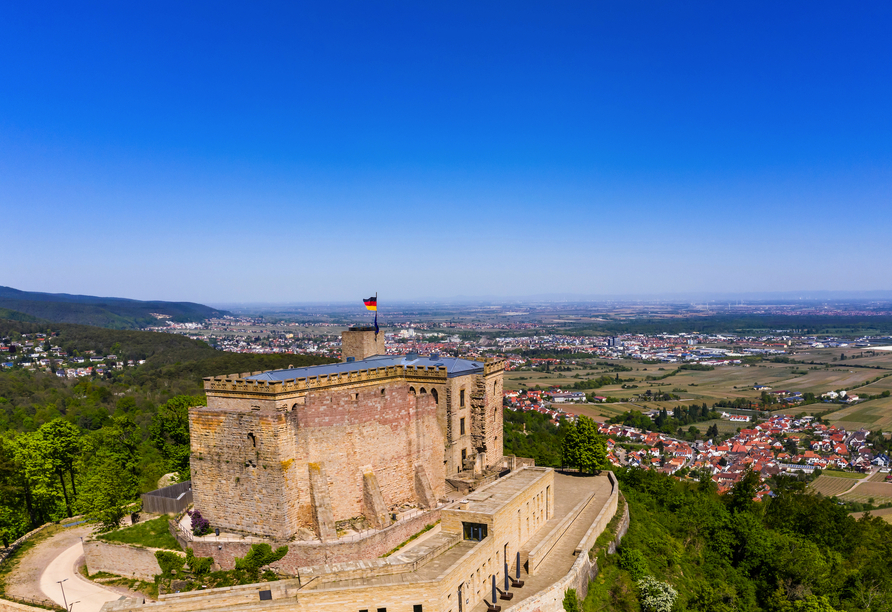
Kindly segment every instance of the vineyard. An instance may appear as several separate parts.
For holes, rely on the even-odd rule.
[[[809,486],[814,491],[828,497],[837,496],[850,489],[857,481],[849,478],[845,478],[828,476],[822,474],[813,482]]]
[[[864,482],[854,489],[851,494],[840,497],[846,501],[867,502],[872,499],[877,504],[892,503],[892,483],[876,482]]]

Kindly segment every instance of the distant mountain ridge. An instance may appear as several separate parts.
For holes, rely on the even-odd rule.
[[[228,312],[200,304],[187,302],[143,301],[131,299],[22,291],[14,288],[0,286],[0,312],[7,310],[22,314],[26,317],[4,314],[3,318],[26,320],[30,317],[53,322],[89,325],[114,329],[137,329],[159,324],[165,320],[180,322],[197,322],[209,318],[224,315]]]

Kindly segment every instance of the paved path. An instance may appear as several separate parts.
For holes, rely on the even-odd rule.
[[[77,561],[84,554],[82,542],[77,542],[54,558],[46,568],[40,578],[40,588],[43,594],[62,606],[73,603],[72,612],[98,612],[104,603],[121,598],[120,594],[102,587],[83,578],[76,570]],[[61,586],[57,582],[61,580],[65,580]],[[64,587],[64,600],[62,593]]]

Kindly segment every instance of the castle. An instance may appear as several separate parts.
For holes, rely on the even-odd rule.
[[[215,527],[284,541],[311,530],[323,542],[336,539],[336,523],[362,515],[372,528],[387,528],[399,507],[434,508],[453,482],[459,487],[502,466],[502,406],[503,362],[474,361],[437,355],[384,356],[383,336],[368,328],[353,328],[342,334],[342,363],[204,379],[208,405],[190,409],[192,483],[195,506]]]
[[[179,545],[198,556],[213,557],[216,566],[231,570],[256,542],[287,544],[288,552],[274,567],[284,580],[160,595],[157,603],[125,598],[105,604],[103,612],[344,612],[503,612],[547,612],[562,612],[565,593],[572,588],[583,597],[598,568],[590,552],[618,508],[619,490],[613,474],[587,477],[562,473],[502,453],[502,363],[428,355],[385,356],[382,336],[372,329],[354,328],[343,333],[342,363],[204,379],[208,405],[190,408],[193,503],[219,532],[197,537],[183,527],[186,516],[168,522]],[[144,564],[146,578],[159,572],[153,554],[142,549],[92,541],[85,546],[87,567],[134,573]],[[352,535],[339,528],[360,518],[370,527]],[[620,536],[628,522],[627,512],[618,528]]]

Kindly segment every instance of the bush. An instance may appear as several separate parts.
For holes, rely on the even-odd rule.
[[[580,608],[577,593],[575,589],[568,589],[565,594],[563,601],[563,608],[565,612],[580,612]]]
[[[660,581],[650,576],[646,576],[636,582],[640,592],[639,598],[643,612],[671,612],[678,594],[668,583]]]
[[[273,551],[270,545],[265,543],[260,544],[253,544],[251,548],[244,558],[235,557],[235,566],[236,570],[243,571],[255,582],[259,579],[259,571],[262,567],[278,561],[286,555],[289,547],[285,546],[280,547]]]
[[[120,525],[122,520],[125,515],[125,511],[123,507],[119,506],[113,506],[101,512],[100,512],[98,517],[100,524],[99,532],[103,533],[117,529]]]
[[[194,556],[193,549],[190,547],[186,549],[186,563],[188,566],[190,571],[197,577],[207,575],[210,571],[214,561],[212,557],[198,557]]]
[[[199,510],[195,510],[193,511],[188,511],[189,516],[191,516],[191,529],[194,536],[203,536],[210,532],[209,520],[203,518]]]
[[[621,548],[619,558],[619,564],[621,568],[629,572],[633,580],[637,581],[645,577],[648,571],[647,563],[644,556],[639,550],[635,549]]]

